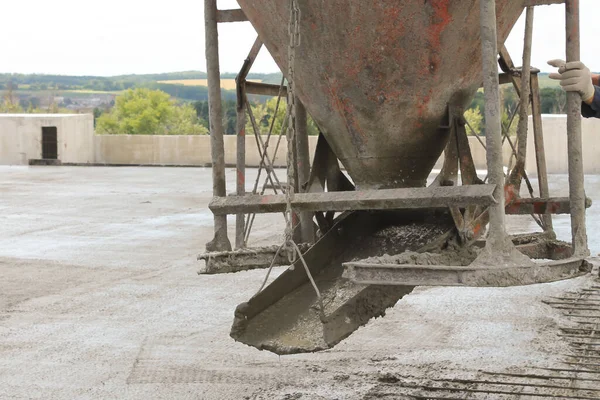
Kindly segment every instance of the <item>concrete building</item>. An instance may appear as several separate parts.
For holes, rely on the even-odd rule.
[[[94,138],[93,115],[89,114],[0,114],[0,164],[7,165],[26,165],[32,160],[48,160],[48,162],[85,164],[94,162]]]

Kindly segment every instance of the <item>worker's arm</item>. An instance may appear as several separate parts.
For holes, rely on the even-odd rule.
[[[552,73],[548,76],[552,79],[559,80],[561,85],[566,92],[578,92],[581,96],[583,101],[582,108],[582,115],[587,118],[593,117],[600,118],[600,75],[592,75],[589,69],[581,62],[566,62],[562,60],[551,60],[547,64],[558,68],[558,73]]]
[[[600,118],[600,86],[595,86],[595,92],[592,98],[582,103],[582,116],[586,118]]]

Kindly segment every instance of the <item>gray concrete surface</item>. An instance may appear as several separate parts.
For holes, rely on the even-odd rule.
[[[552,366],[568,346],[556,336],[561,314],[541,302],[543,298],[590,284],[591,277],[522,288],[488,289],[441,288],[419,289],[399,302],[385,317],[372,321],[334,349],[320,353],[280,357],[233,342],[228,335],[235,305],[248,299],[259,287],[266,271],[251,271],[221,276],[198,276],[195,256],[211,238],[212,217],[206,207],[211,193],[210,170],[184,168],[0,167],[0,398],[87,399],[107,398],[146,399],[349,399],[376,398],[382,374],[391,372],[421,377],[457,376],[480,369],[499,371],[530,365]],[[258,219],[256,246],[279,241],[282,216],[271,216]],[[600,252],[596,231],[599,213],[592,207],[588,224],[593,254]],[[556,195],[567,193],[565,176],[553,176],[551,183]],[[533,224],[521,217],[508,223],[512,230],[530,230]],[[589,177],[588,196],[600,195],[599,177]],[[560,236],[568,238],[568,217],[561,217],[556,224]],[[228,181],[233,186],[234,171],[228,170]]]

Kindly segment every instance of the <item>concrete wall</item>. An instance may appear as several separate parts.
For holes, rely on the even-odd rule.
[[[564,174],[568,172],[567,142],[566,126],[567,122],[566,115],[544,115],[543,120],[544,142],[548,172],[551,174]],[[587,174],[600,174],[600,119],[583,119],[582,124],[583,157],[584,171]],[[535,154],[534,149],[533,134],[529,134],[526,170],[533,174],[537,174]],[[529,128],[529,132],[533,132],[530,118]]]
[[[147,136],[137,135],[95,135],[95,158],[97,163],[106,164],[146,164],[169,165],[209,165],[211,161],[210,137],[203,135],[180,136],[158,135]],[[287,154],[287,140],[282,137],[277,154],[277,158],[273,158],[279,137],[272,136],[270,140],[267,153],[276,166],[285,166],[285,158]],[[247,136],[245,141],[246,145],[246,165],[251,166],[258,166],[260,162],[255,136]],[[237,136],[227,135],[224,137],[225,147],[225,163],[233,166],[236,162]],[[316,147],[317,137],[309,137],[309,146],[312,155]],[[266,142],[267,137],[263,135],[262,140]]]
[[[201,165],[207,165],[211,163],[209,136],[139,136],[117,135],[96,135],[95,157],[96,163],[117,164]],[[544,115],[542,119],[548,172],[554,174],[567,173],[568,167],[566,125],[566,115]],[[583,119],[584,166],[586,174],[600,174],[600,119]],[[477,169],[483,170],[487,169],[485,150],[475,137],[469,137],[472,153]],[[248,166],[258,166],[260,161],[255,138],[250,135],[246,137],[246,160]],[[233,166],[236,162],[237,137],[233,136],[225,136],[225,162]],[[528,147],[527,169],[532,176],[537,172],[533,141],[533,127],[530,119],[529,129],[530,131]],[[275,165],[284,167],[287,151],[286,137],[282,138]],[[511,154],[511,149],[507,141],[503,146],[505,165],[507,165]],[[269,146],[269,154],[272,158],[278,137],[272,137]],[[311,155],[316,147],[317,137],[309,137]],[[440,169],[444,160],[442,156],[434,168]]]
[[[0,115],[0,164],[27,164],[29,159],[41,159],[41,126],[57,126],[59,146],[58,148],[59,158],[63,163],[73,163],[173,165],[195,165],[202,166],[211,164],[210,136],[153,136],[131,135],[93,135],[93,117],[89,115]],[[566,115],[543,115],[544,138],[548,171],[553,174],[566,173],[568,169],[566,125]],[[584,166],[586,174],[600,174],[600,119],[583,119]],[[486,170],[485,151],[475,137],[469,137],[473,156],[477,169]],[[248,166],[258,166],[260,161],[254,136],[250,135],[246,137],[246,158]],[[236,162],[237,137],[233,136],[225,136],[225,162],[233,166]],[[532,176],[537,173],[533,143],[533,135],[529,134],[527,169]],[[282,138],[278,155],[274,162],[276,166],[284,166],[287,152],[286,139]],[[278,137],[273,136],[269,145],[269,154],[272,160]],[[511,152],[509,145],[505,142],[504,151],[504,158],[507,165]],[[311,155],[316,147],[317,137],[309,137]],[[435,166],[440,169],[443,161],[441,158]],[[532,125],[530,120],[530,132],[532,132]]]
[[[0,164],[9,165],[26,165],[30,159],[42,159],[41,139],[42,135],[42,127],[57,127],[58,159],[64,163],[94,163],[94,139],[93,116],[89,114],[0,114]]]

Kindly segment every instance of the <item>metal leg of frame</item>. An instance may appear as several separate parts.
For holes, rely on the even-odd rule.
[[[567,92],[567,120],[569,187],[570,191],[572,237],[574,255],[579,256],[589,255],[586,232],[584,178],[582,154],[581,104],[581,96],[575,92]],[[567,61],[580,61],[580,51],[579,0],[566,0],[566,49]]]
[[[538,75],[534,73],[531,78],[532,106],[532,116],[534,140],[539,190],[541,198],[549,198],[550,194],[549,189],[547,167],[545,153],[541,112],[541,103]],[[551,233],[554,237],[552,214],[543,214],[542,219],[546,232]]]
[[[524,173],[527,149],[528,123],[529,107],[530,101],[531,59],[533,25],[534,7],[531,6],[526,8],[526,24],[524,40],[523,60],[521,78],[521,106],[519,110],[518,138],[516,167],[520,173]]]
[[[246,158],[245,145],[245,127],[246,123],[245,96],[238,96],[238,103],[241,99],[242,103],[237,105],[237,142],[236,175],[236,194],[239,196],[245,196],[245,182],[246,178],[245,169]],[[236,249],[245,247],[244,239],[245,223],[245,214],[241,213],[242,214],[236,214],[236,226],[235,245]],[[239,90],[243,90],[243,85],[242,85]]]
[[[490,219],[487,243],[493,253],[502,249],[498,246],[504,246],[506,234],[505,230],[504,185],[504,178],[502,154],[502,139],[497,55],[496,6],[496,0],[480,0],[481,12],[481,29],[483,64],[483,71],[485,98],[486,142],[487,162],[489,182],[497,186],[494,196],[497,202],[489,208]]]
[[[226,192],[224,150],[221,97],[218,41],[217,18],[217,7],[216,0],[205,0],[205,32],[209,106],[209,116],[211,143],[213,193],[214,197],[226,197]],[[214,215],[214,239],[206,245],[208,251],[223,251],[232,250],[227,234],[227,216]]]
[[[307,122],[307,113],[305,108],[298,98],[296,101],[296,135],[295,133],[296,145],[297,177],[298,191],[300,193],[306,192],[307,188],[307,184],[310,177],[310,159],[308,135]],[[313,213],[309,212],[303,212],[299,214],[301,229],[301,241],[304,243],[313,243],[315,239],[314,225],[313,218]]]

